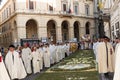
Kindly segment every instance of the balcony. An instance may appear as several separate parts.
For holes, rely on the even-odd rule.
[[[70,13],[66,11],[54,11],[42,10],[35,10],[23,9],[20,9],[16,10],[16,13],[20,13],[33,14],[49,14],[47,15],[52,14],[53,14],[56,15],[54,14],[59,15],[68,16],[72,16],[73,14],[74,13]]]
[[[73,13],[69,13],[68,11],[59,11],[59,16],[62,17],[72,17],[73,15]]]
[[[15,9],[14,15],[15,13],[22,14],[35,14],[48,15],[57,15],[62,18],[63,17],[67,17],[72,18],[73,16],[82,17],[90,18],[94,18],[94,16],[92,15],[86,15],[82,13],[79,13],[77,14],[73,12],[69,13],[68,11],[55,11],[41,10],[36,10],[22,9],[17,9],[16,11]]]

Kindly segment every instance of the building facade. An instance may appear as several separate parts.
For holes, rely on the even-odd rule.
[[[109,11],[107,13],[111,14],[110,15],[110,23],[106,22],[105,23],[105,28],[106,34],[107,34],[111,35],[111,39],[114,39],[118,37],[119,39],[120,37],[120,27],[119,22],[120,24],[120,12],[119,14],[120,10],[120,0],[104,0],[104,9],[107,9]]]
[[[93,0],[8,0],[0,10],[0,45],[5,46],[7,46],[11,44],[20,45],[20,40],[23,39],[38,39],[47,38],[54,42],[54,43],[60,40],[64,42],[64,41],[68,41],[74,38],[77,38],[78,41],[81,40],[81,37],[86,34],[91,36],[92,37],[95,33],[94,21],[93,10]]]
[[[119,26],[120,22],[120,0],[113,0],[111,4],[110,12],[111,16],[111,29],[112,39],[114,39],[118,37],[119,39],[120,37],[120,24]]]

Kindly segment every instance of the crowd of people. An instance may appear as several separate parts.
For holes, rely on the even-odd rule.
[[[78,42],[78,48],[81,50],[89,49],[93,49],[93,41],[91,40],[87,41],[81,40],[83,41]]]
[[[91,41],[82,41],[78,43],[78,44],[74,42],[66,43],[60,43],[56,44],[50,43],[51,44],[46,43],[34,44],[31,46],[30,46],[26,43],[25,42],[23,46],[17,46],[17,49],[14,45],[10,45],[9,48],[9,50],[4,50],[4,56],[2,53],[1,55],[2,51],[1,49],[0,58],[0,80],[11,80],[22,79],[26,77],[27,75],[32,74],[39,73],[40,71],[50,67],[54,64],[59,62],[63,59],[68,56],[72,53],[76,51],[78,49],[82,50],[85,49],[93,49],[95,55],[96,61],[96,69],[98,70],[99,74],[99,79],[102,80],[120,80],[120,75],[119,77],[120,71],[119,59],[120,53],[119,55],[120,45],[120,39],[117,38],[116,40],[112,41],[107,37],[105,35],[104,37],[97,39],[99,40]]]
[[[55,44],[51,43],[51,44],[46,43],[34,44],[31,46],[30,46],[26,43],[25,42],[23,46],[17,46],[17,47],[16,49],[14,45],[10,45],[9,48],[9,50],[6,50],[4,56],[4,58],[0,52],[0,80],[16,80],[25,78],[27,75],[38,73],[42,70],[46,69],[47,68],[51,67],[51,65],[52,65],[59,62],[63,59],[68,56],[72,53],[77,50],[77,44],[75,43],[61,43]]]
[[[97,65],[96,67],[99,73],[99,79],[102,80],[120,80],[120,75],[119,77],[120,71],[120,63],[119,65],[120,56],[119,51],[120,53],[120,39],[117,38],[113,41],[112,41],[107,37],[105,36],[97,40],[93,43],[93,49],[95,54],[96,60],[96,65]]]

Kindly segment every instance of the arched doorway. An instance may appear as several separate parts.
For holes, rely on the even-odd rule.
[[[86,34],[90,34],[90,22],[87,22],[85,25],[86,30],[85,28],[86,31]]]
[[[80,25],[78,21],[75,21],[74,24],[74,38],[77,38],[78,42],[79,40],[79,25]]]
[[[56,42],[56,24],[54,20],[50,20],[49,22],[48,20],[47,27],[47,36],[49,40],[49,42],[57,43]]]
[[[68,41],[69,39],[69,31],[68,26],[69,26],[67,21],[63,21],[62,24],[62,41]]]
[[[35,20],[31,19],[27,21],[26,26],[26,38],[38,38],[37,29],[37,24]]]

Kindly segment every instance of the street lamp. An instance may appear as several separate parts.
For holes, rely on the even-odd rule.
[[[103,38],[101,37],[105,36],[104,26],[103,17],[103,13],[101,9],[100,10],[100,6],[98,6],[97,5],[98,13],[98,28],[99,38]],[[99,3],[97,4],[99,5]]]
[[[99,22],[98,26],[99,38],[103,37],[104,35],[105,37],[104,25],[103,19],[101,14],[99,12],[98,24]]]

